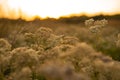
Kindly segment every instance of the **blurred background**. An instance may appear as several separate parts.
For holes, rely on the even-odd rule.
[[[58,27],[66,27],[69,29],[68,27],[72,26],[76,26],[74,28],[77,26],[80,27],[84,27],[84,21],[91,18],[96,19],[94,20],[101,19],[107,19],[109,23],[110,26],[113,26],[118,28],[120,24],[120,0],[43,0],[45,1],[41,0],[0,0],[0,36],[3,37],[7,35],[11,30],[14,30],[14,27],[18,26],[17,27],[22,25],[23,27],[28,25],[29,26],[33,26],[29,29],[35,30],[36,26],[40,26],[51,27],[54,29],[58,29]],[[32,29],[33,28],[34,25],[34,29]]]
[[[109,16],[120,14],[120,0],[89,0],[58,0],[43,0],[45,1],[39,0],[8,0],[0,0],[0,18],[17,19],[22,19],[30,21],[30,20],[34,20],[36,17],[41,19],[50,18],[54,18],[59,19],[61,17],[65,17],[78,16],[76,17],[82,16],[86,16],[88,17],[102,15],[106,16],[110,15]]]

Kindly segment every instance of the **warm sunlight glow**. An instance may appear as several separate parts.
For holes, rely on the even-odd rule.
[[[55,18],[60,18],[58,17],[63,16],[71,14],[84,14],[88,15],[88,16],[97,14],[99,13],[113,15],[111,14],[119,13],[120,11],[120,4],[119,6],[120,0],[1,0],[0,4],[1,3],[5,1],[7,2],[7,4],[6,2],[8,9],[11,13],[10,15],[15,18],[19,18],[19,17],[32,19],[34,15],[35,16],[38,16],[42,18],[50,17]],[[7,17],[9,15],[8,13]]]

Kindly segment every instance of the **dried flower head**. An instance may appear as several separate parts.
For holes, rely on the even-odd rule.
[[[66,54],[68,52],[74,48],[74,46],[67,44],[63,45],[56,46],[50,50],[49,51],[49,55],[51,55],[51,57],[57,57],[57,58],[62,56]]]
[[[47,40],[47,44],[49,44],[45,47],[48,49],[50,49],[56,46],[61,45],[61,44],[63,41],[63,39],[64,35],[59,35],[59,36],[52,34],[51,33],[51,37],[48,39]]]
[[[66,44],[75,45],[80,41],[75,37],[71,37],[67,36],[63,38],[63,42],[61,43]]]
[[[24,37],[25,35],[25,40],[28,45],[31,44],[35,43],[35,35],[32,33],[25,33]]]
[[[11,50],[11,44],[6,40],[2,38],[0,38],[0,54],[3,53],[4,53]]]
[[[31,67],[32,67],[38,64],[38,55],[36,51],[27,47],[21,47],[17,48],[13,50],[12,49],[11,56],[12,56],[11,59],[12,66],[15,68],[19,68],[17,69],[24,67],[28,67],[26,66]]]
[[[55,50],[62,53],[63,52],[67,52],[71,50],[71,49],[75,47],[72,45],[66,44],[61,45],[57,46],[52,49],[52,50],[56,51]]]
[[[53,32],[50,28],[40,27],[35,33],[37,37],[44,39],[46,39],[50,37],[50,36]]]

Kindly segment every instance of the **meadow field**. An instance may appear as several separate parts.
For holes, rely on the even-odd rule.
[[[50,18],[42,20],[37,19],[33,21],[26,21],[19,19],[18,20],[0,19],[0,80],[120,80],[120,16],[109,17],[99,16],[91,18],[86,17],[81,17],[61,18],[57,20]]]

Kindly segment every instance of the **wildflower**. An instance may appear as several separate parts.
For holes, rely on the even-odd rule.
[[[60,45],[53,48],[52,50],[59,50],[59,52],[66,52],[72,49],[73,47],[74,49],[74,46],[67,44],[62,44],[64,45]]]
[[[66,44],[75,45],[80,41],[75,37],[71,37],[67,36],[63,38],[63,42],[61,43]]]
[[[90,20],[86,20],[85,23],[86,26],[92,26],[94,23],[94,19],[88,19]]]
[[[65,55],[60,56],[67,61],[73,64],[75,68],[76,71],[80,71],[80,70],[82,66],[83,65],[84,65],[88,64],[89,66],[88,62],[89,64],[92,59],[90,56],[90,55],[95,53],[94,49],[90,46],[85,43],[81,43],[79,44],[71,50],[64,54]],[[84,58],[86,58],[90,59],[88,60]],[[87,61],[82,61],[82,60],[86,60]]]
[[[49,38],[53,31],[49,28],[41,27],[35,32],[35,33],[37,37],[44,39],[45,39]]]
[[[6,52],[11,50],[11,44],[6,40],[1,38],[0,41],[0,55],[2,53],[6,53]]]
[[[24,37],[25,35],[25,41],[29,44],[27,45],[35,43],[35,35],[32,33],[25,33]]]
[[[50,54],[48,54],[53,56],[51,57],[60,57],[67,54],[67,52],[68,52],[74,48],[74,46],[72,45],[67,44],[63,44],[63,45],[56,46],[49,51]]]
[[[88,29],[93,33],[97,33],[100,32],[100,26],[98,25],[94,26],[92,26]]]
[[[108,21],[104,19],[103,20],[99,20],[95,21],[92,19],[88,19],[90,20],[86,20],[85,23],[86,26],[89,26],[89,28],[92,33],[96,33],[100,32],[102,28],[106,26],[108,23]]]
[[[44,52],[44,49],[42,45],[33,44],[32,43],[30,47],[35,50],[38,52],[36,53],[40,53],[39,54]]]
[[[18,69],[23,67],[27,67],[27,66],[31,68],[32,67],[38,64],[38,55],[36,51],[27,47],[21,47],[17,48],[16,47],[13,51],[12,49],[11,56],[11,61],[13,68],[18,68]]]
[[[64,35],[61,35],[57,36],[53,34],[51,34],[51,36],[48,40],[47,38],[47,42],[48,46],[47,44],[46,49],[50,49],[61,44],[62,44]]]
[[[105,27],[108,23],[108,21],[104,19],[102,20],[98,20],[94,22],[94,25],[98,25],[102,27]]]
[[[101,20],[101,26],[103,27],[107,25],[108,23],[109,22],[105,19]]]
[[[92,47],[85,43],[78,43],[80,44],[76,44],[78,45],[72,49],[69,53],[69,56],[70,54],[73,58],[73,56],[78,57],[75,59],[80,58],[81,58],[85,57],[90,56],[90,55],[95,53],[95,51]],[[67,54],[67,56],[68,56],[68,55]]]

